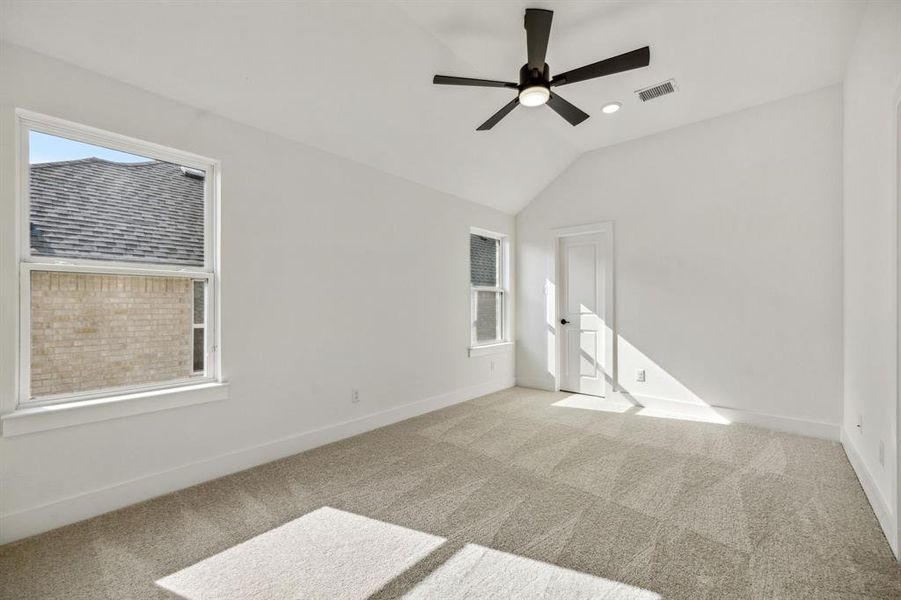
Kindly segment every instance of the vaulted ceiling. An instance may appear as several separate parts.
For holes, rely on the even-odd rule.
[[[771,2],[749,1],[715,2],[458,1],[356,2],[72,2],[3,0],[0,33],[5,40],[232,119],[332,152],[442,191],[515,214],[583,152],[840,82],[863,9],[863,2]],[[514,96],[510,89],[433,87],[432,74],[439,73],[515,81],[525,58],[524,8],[549,8],[555,12],[547,59],[553,74],[645,45],[651,46],[651,67],[558,89],[561,95],[592,116],[574,129],[549,109],[520,107],[490,132],[476,132],[476,127]],[[675,77],[679,92],[642,105],[633,91]],[[602,115],[602,104],[621,101],[624,109],[613,116]]]

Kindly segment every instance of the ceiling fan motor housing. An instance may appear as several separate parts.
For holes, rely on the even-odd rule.
[[[548,64],[545,62],[543,71],[539,73],[536,69],[530,71],[528,64],[523,65],[519,74],[519,90],[521,91],[529,87],[538,86],[549,88],[550,84],[550,70]]]

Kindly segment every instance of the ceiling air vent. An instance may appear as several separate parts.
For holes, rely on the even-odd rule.
[[[664,82],[635,91],[643,103],[677,91],[675,79],[671,79]]]

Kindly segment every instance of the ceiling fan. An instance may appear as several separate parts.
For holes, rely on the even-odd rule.
[[[527,35],[527,49],[528,61],[520,70],[518,83],[441,75],[434,75],[433,84],[507,88],[518,90],[518,95],[476,129],[480,131],[489,130],[520,104],[530,107],[546,104],[575,127],[590,116],[550,90],[551,88],[648,66],[651,52],[647,46],[550,77],[550,68],[545,61],[552,19],[553,11],[541,9],[526,9],[524,23]]]

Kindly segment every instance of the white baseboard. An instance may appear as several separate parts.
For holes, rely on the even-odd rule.
[[[648,408],[688,419],[713,420],[709,417],[715,417],[723,422],[743,423],[779,431],[834,441],[840,441],[840,425],[834,424],[723,407],[688,403],[683,401],[619,392],[612,392],[613,395],[622,396],[636,402],[643,408]],[[516,377],[516,386],[553,391],[554,381],[540,378]]]
[[[768,414],[721,407],[711,407],[716,411],[731,422],[748,424],[788,433],[834,441],[840,441],[840,425]]]
[[[744,410],[712,405],[689,403],[676,400],[624,393],[623,395],[644,407],[675,415],[683,415],[686,419],[708,420],[723,419],[718,422],[741,423],[783,432],[835,441],[840,440],[840,425]]]
[[[0,516],[0,545],[96,516],[139,502],[330,443],[452,405],[514,386],[513,378],[492,381],[452,391],[366,416],[268,442],[115,484],[21,511]]]
[[[550,391],[554,391],[554,380],[552,379],[546,380],[538,378],[530,378],[516,377],[516,385],[520,387],[536,389]]]
[[[894,554],[897,559],[901,560],[899,553],[899,542],[895,524],[894,512],[890,508],[889,504],[883,496],[863,459],[845,428],[841,430],[841,442],[850,463],[855,472]]]

